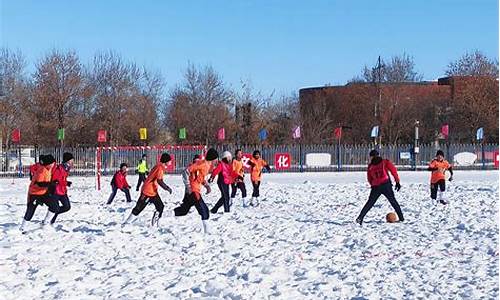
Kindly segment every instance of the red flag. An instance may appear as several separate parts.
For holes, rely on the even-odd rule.
[[[219,141],[223,141],[225,138],[225,130],[224,128],[220,128],[218,131],[218,132],[217,136]]]
[[[13,143],[20,143],[21,137],[20,129],[14,129],[11,134],[11,139]]]
[[[107,134],[106,130],[100,130],[98,131],[97,140],[98,142],[102,142],[102,143],[106,142],[107,138]]]
[[[336,139],[339,140],[341,139],[342,133],[342,127],[338,127],[334,129],[334,134]]]
[[[441,128],[441,133],[445,139],[447,139],[449,134],[449,126],[448,124],[444,124]]]

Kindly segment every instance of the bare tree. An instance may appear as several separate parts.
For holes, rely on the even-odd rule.
[[[365,65],[362,72],[362,76],[353,78],[354,82],[358,82],[362,80],[366,82],[379,82],[379,71],[380,73],[380,82],[388,82],[392,83],[403,82],[417,82],[422,80],[423,76],[415,70],[415,63],[413,58],[404,52],[403,54],[393,56],[387,61],[382,58],[380,66],[377,64],[370,68]]]
[[[449,63],[446,72],[446,76],[490,76],[498,79],[499,74],[498,65],[498,59],[491,59],[478,50],[474,50],[466,53],[461,57],[457,60]]]

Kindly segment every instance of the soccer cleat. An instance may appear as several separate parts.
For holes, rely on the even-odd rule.
[[[447,205],[448,204],[445,200],[441,199],[440,201],[439,199],[439,203],[444,204],[442,205]]]
[[[362,221],[363,223],[362,219],[358,218],[354,221],[361,226],[362,226]]]
[[[209,226],[208,224],[208,220],[202,220],[203,230],[204,234],[210,234]]]

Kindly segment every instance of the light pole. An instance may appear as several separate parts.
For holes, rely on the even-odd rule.
[[[415,122],[415,132],[414,151],[414,156],[413,161],[414,167],[413,165],[415,172],[417,169],[417,155],[419,152],[419,146],[418,142],[419,138],[419,122],[417,119]]]

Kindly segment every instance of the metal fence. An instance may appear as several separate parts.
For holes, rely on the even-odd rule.
[[[368,152],[375,147],[371,145],[306,145],[294,144],[292,145],[255,145],[241,146],[227,145],[214,147],[220,152],[227,150],[233,152],[238,148],[242,149],[244,153],[251,153],[255,150],[260,150],[263,158],[273,166],[275,162],[275,153],[289,153],[291,160],[290,168],[279,172],[352,171],[365,171],[369,160]],[[455,155],[462,152],[470,152],[477,155],[477,159],[473,165],[456,165],[455,169],[494,169],[495,156],[498,151],[498,144],[454,144],[437,146],[435,145],[428,144],[419,146],[419,153],[415,156],[413,152],[413,145],[384,145],[378,149],[382,156],[391,160],[397,165],[399,170],[423,170],[434,156],[438,149],[443,150],[448,160],[452,162]],[[59,162],[62,156],[61,148],[37,148],[29,146],[23,146],[18,148],[4,149],[0,153],[0,177],[18,177],[29,176],[29,166],[37,161],[37,157],[41,154],[52,154]],[[143,153],[147,155],[149,166],[153,166],[163,151],[158,149],[120,149],[116,150],[101,150],[101,171],[103,175],[112,174],[122,162],[129,163],[131,174]],[[64,151],[72,152],[75,158],[73,175],[88,176],[94,176],[96,171],[97,157],[97,147],[81,147],[79,148],[65,148]],[[189,163],[195,154],[200,154],[202,150],[195,148],[172,146],[167,152],[173,155],[175,161],[171,173],[180,173]],[[308,162],[308,154],[322,153],[330,157],[328,165],[318,166],[311,166]]]

